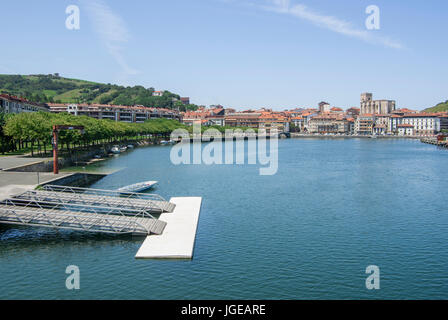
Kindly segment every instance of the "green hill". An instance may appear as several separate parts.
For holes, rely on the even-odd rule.
[[[448,99],[447,101],[440,103],[435,106],[431,108],[430,108],[423,110],[426,112],[443,112],[448,111]]]
[[[105,84],[75,79],[64,78],[55,73],[54,75],[0,75],[0,93],[6,93],[26,98],[31,101],[43,103],[51,102],[58,103],[93,103],[123,105],[143,105],[149,107],[171,108],[190,109],[195,109],[195,105],[183,106],[179,99],[179,95],[166,91],[162,97],[153,96],[154,88],[147,89],[142,86],[127,87],[110,84]]]

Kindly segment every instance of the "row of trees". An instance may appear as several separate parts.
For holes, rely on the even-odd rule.
[[[36,149],[38,153],[46,153],[51,150],[52,129],[54,125],[83,126],[85,129],[83,133],[75,130],[71,131],[61,131],[59,135],[59,145],[61,150],[65,150],[71,152],[75,149],[84,148],[96,145],[139,139],[143,139],[151,137],[155,139],[163,138],[168,139],[171,133],[176,129],[183,128],[192,134],[193,128],[190,126],[186,126],[175,120],[163,119],[157,119],[149,120],[143,123],[133,123],[117,122],[110,120],[101,120],[85,116],[76,116],[66,113],[56,114],[44,112],[31,113],[9,114],[0,113],[0,152],[4,154],[11,151],[28,150],[33,156]],[[209,127],[202,126],[202,132],[210,128],[216,129],[222,133],[227,129],[237,129],[232,127],[213,126]],[[239,129],[245,130],[248,128],[240,128]]]
[[[3,154],[10,151],[14,149],[14,145],[13,140],[11,137],[6,135],[4,131],[4,127],[7,121],[7,119],[11,117],[12,115],[0,112],[0,153]]]
[[[0,149],[3,154],[10,151],[15,151],[26,148],[30,148],[33,156],[34,149],[45,152],[45,154],[51,145],[52,131],[53,125],[84,126],[85,129],[83,134],[77,131],[61,131],[59,137],[60,148],[70,151],[74,148],[85,147],[106,143],[119,142],[119,141],[143,138],[151,136],[161,136],[168,137],[172,131],[178,128],[185,128],[185,126],[174,120],[163,119],[149,120],[144,123],[129,123],[117,122],[109,120],[100,120],[84,116],[74,116],[66,113],[60,114],[56,114],[41,112],[36,113],[23,113],[15,115],[0,115],[0,124],[1,128],[0,133]]]

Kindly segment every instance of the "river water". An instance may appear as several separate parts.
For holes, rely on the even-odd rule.
[[[0,227],[0,298],[21,299],[361,299],[448,299],[448,217],[447,202],[448,180],[448,151],[411,140],[353,139],[293,139],[279,141],[278,174],[271,176],[259,176],[259,165],[173,165],[170,160],[170,147],[154,147],[140,148],[103,163],[101,169],[122,169],[94,184],[95,188],[114,189],[124,185],[146,180],[161,181],[155,191],[168,199],[172,196],[203,196],[203,202],[196,240],[194,260],[190,261],[165,261],[135,260],[134,256],[142,243],[141,239],[22,227]],[[81,275],[81,290],[67,291],[65,270],[68,265],[78,265]],[[369,264],[380,267],[380,290],[366,290],[366,268]]]

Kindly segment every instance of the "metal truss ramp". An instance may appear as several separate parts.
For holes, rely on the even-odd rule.
[[[42,202],[59,203],[62,205],[71,204],[71,205],[92,206],[107,208],[119,208],[124,211],[128,210],[133,211],[145,212],[155,214],[160,214],[166,212],[174,212],[175,204],[169,202],[160,196],[155,194],[127,193],[123,194],[117,191],[109,190],[91,189],[60,186],[44,186],[42,190],[35,190],[26,192],[14,198],[17,199]]]
[[[18,225],[45,227],[79,230],[83,231],[94,232],[118,234],[132,234],[139,235],[162,234],[167,222],[155,219],[127,216],[121,216],[106,214],[98,214],[90,212],[80,211],[71,211],[52,209],[44,209],[33,207],[18,206],[12,203],[6,201],[0,204],[0,223]]]

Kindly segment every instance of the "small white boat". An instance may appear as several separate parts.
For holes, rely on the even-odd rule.
[[[147,182],[143,182],[134,184],[120,188],[117,190],[121,193],[132,193],[141,192],[150,189],[159,182],[157,181],[145,181]]]
[[[122,146],[120,149],[121,152],[126,152],[128,148],[126,146]]]
[[[171,145],[175,144],[175,141],[173,140],[165,141],[167,140],[163,140],[159,143],[162,145]]]
[[[117,146],[113,146],[111,150],[112,153],[116,154],[120,154],[121,152],[120,148]]]

